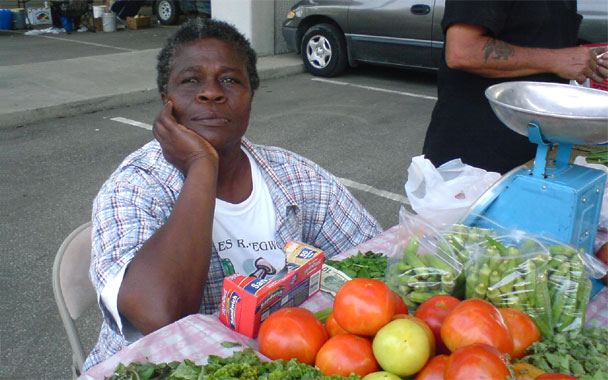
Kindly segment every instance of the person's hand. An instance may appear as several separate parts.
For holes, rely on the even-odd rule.
[[[603,65],[601,71],[598,70],[597,59],[596,53],[588,48],[583,46],[568,48],[558,49],[554,62],[554,72],[561,77],[566,79],[575,80],[580,84],[584,83],[588,77],[598,83],[603,81],[605,77],[601,73],[607,69]]]
[[[600,49],[594,49],[595,54],[597,54],[597,68],[596,72],[598,76],[604,79],[597,81],[594,79],[598,84],[602,82],[608,78],[608,48],[605,47]]]
[[[177,122],[173,114],[173,104],[169,100],[163,107],[155,119],[153,127],[153,133],[155,137],[159,142],[162,148],[165,159],[178,168],[183,174],[187,176],[189,170],[193,163],[199,160],[206,160],[217,167],[218,163],[218,154],[214,147],[206,140],[201,136]]]

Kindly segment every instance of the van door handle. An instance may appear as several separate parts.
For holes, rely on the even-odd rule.
[[[424,15],[429,14],[431,9],[430,6],[423,4],[416,4],[411,7],[411,12],[416,15]]]

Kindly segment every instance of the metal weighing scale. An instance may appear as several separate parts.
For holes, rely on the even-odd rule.
[[[608,143],[608,92],[563,84],[519,81],[502,83],[489,87],[485,93],[497,117],[510,129],[528,137],[531,142],[538,145],[534,164],[526,164],[509,171],[475,202],[461,221],[467,225],[492,228],[492,221],[506,228],[522,230],[566,243],[592,254],[607,175],[602,171],[569,163],[572,144],[599,145]],[[558,150],[554,158],[548,160],[547,155],[555,146]],[[593,295],[602,287],[600,281],[594,281]]]

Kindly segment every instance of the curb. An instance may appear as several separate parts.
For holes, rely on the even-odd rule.
[[[0,130],[10,129],[37,122],[53,119],[69,117],[127,106],[137,105],[147,103],[156,100],[160,98],[157,88],[156,87],[148,89],[139,90],[126,93],[116,94],[90,98],[46,107],[42,107],[22,110],[0,114]],[[261,81],[280,78],[301,73],[305,71],[303,63],[292,63],[278,67],[270,67],[259,69],[258,73]]]

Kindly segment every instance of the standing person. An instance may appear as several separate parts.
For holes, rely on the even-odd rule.
[[[492,85],[506,81],[535,81],[567,83],[570,79],[582,83],[589,77],[600,84],[608,75],[608,59],[597,59],[595,53],[583,46],[576,47],[578,30],[582,17],[577,15],[576,0],[486,1],[447,0],[442,25],[445,36],[444,58],[439,69],[438,78],[438,97],[427,132],[422,152],[436,167],[454,158],[462,158],[464,163],[491,171],[504,173],[532,159],[537,146],[529,142],[528,138],[512,131],[496,118],[484,93],[485,89]]]
[[[377,222],[334,176],[309,160],[281,148],[257,145],[243,138],[248,126],[254,92],[259,86],[255,54],[245,37],[228,24],[212,19],[193,19],[182,26],[168,41],[158,56],[157,81],[163,105],[155,120],[153,128],[155,139],[126,158],[101,188],[93,204],[92,260],[90,273],[97,291],[104,318],[98,343],[85,362],[87,369],[143,336],[190,314],[201,312],[209,315],[219,308],[224,275],[221,262],[230,261],[226,266],[244,274],[252,274],[258,258],[274,268],[269,272],[278,273],[285,265],[284,243],[290,240],[301,241],[323,249],[328,257],[353,247],[380,233],[381,229]]]

